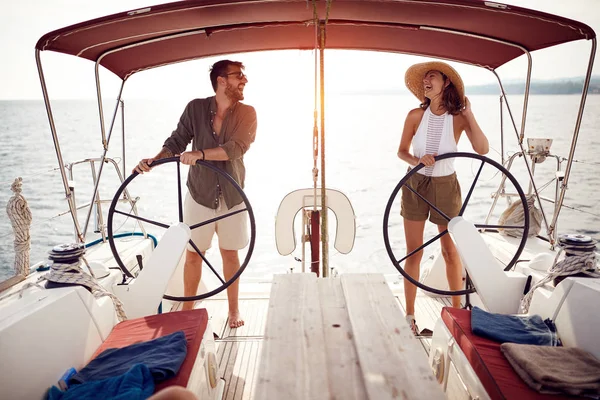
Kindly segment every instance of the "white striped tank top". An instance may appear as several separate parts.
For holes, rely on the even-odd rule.
[[[412,140],[413,153],[416,157],[420,158],[427,154],[437,154],[439,155],[457,151],[457,145],[454,137],[453,124],[453,116],[447,112],[439,116],[433,114],[428,107],[425,111],[416,133]],[[445,176],[450,175],[455,172],[454,165],[454,158],[438,161],[432,167],[425,167],[417,172],[427,176]]]

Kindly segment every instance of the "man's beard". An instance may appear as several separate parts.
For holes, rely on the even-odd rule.
[[[244,98],[243,92],[239,90],[239,87],[235,87],[232,85],[228,84],[225,90],[225,94],[230,100],[234,102],[243,100]]]

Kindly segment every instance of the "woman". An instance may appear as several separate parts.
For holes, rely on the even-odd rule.
[[[457,151],[457,144],[464,130],[476,153],[484,155],[489,151],[488,140],[476,121],[469,100],[464,95],[464,87],[461,77],[451,66],[442,62],[427,62],[411,66],[406,72],[405,81],[408,88],[421,102],[420,107],[410,111],[406,119],[398,152],[398,156],[412,167],[421,163],[426,166],[413,175],[407,183],[420,194],[451,218],[457,216],[462,205],[461,192],[454,168],[454,158],[435,162],[434,156]],[[438,225],[439,233],[447,229],[447,221],[426,203],[404,186],[402,190],[401,213],[403,217],[408,254],[423,244],[423,235],[425,223],[428,217],[431,222]],[[460,290],[462,286],[462,271],[460,259],[450,235],[444,235],[441,239],[442,254],[445,260],[448,283],[451,290]],[[414,315],[414,306],[417,287],[405,279],[404,283],[406,304],[407,320],[414,334],[419,334]],[[412,277],[418,281],[421,260],[423,251],[419,251],[406,260],[404,269]],[[453,307],[460,307],[460,296],[453,296],[452,301]]]

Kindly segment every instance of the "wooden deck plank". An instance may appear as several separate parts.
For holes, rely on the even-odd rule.
[[[262,348],[262,341],[255,341],[250,344],[250,353],[248,363],[248,372],[246,378],[246,384],[240,400],[249,400],[253,398],[253,392],[256,385],[257,368],[260,360],[259,356]]]
[[[245,320],[245,325],[238,328],[231,329],[229,326],[229,321],[225,324],[223,337],[226,338],[232,336],[250,336],[249,332],[253,325],[252,323],[246,323],[249,321],[253,321],[255,314],[255,308],[251,305],[252,300],[243,299],[238,301],[239,308],[241,317]]]
[[[227,365],[227,361],[231,352],[231,347],[227,346],[227,342],[217,341],[215,343],[217,352],[216,356],[218,365],[219,367],[218,376],[223,377],[225,372],[225,369]]]
[[[222,360],[219,365],[219,376],[225,380],[223,400],[229,399],[231,400],[242,399],[248,400],[252,399],[252,389],[256,375],[255,372],[258,367],[256,354],[261,345],[262,339],[252,339],[248,340],[221,340],[219,343],[220,349],[217,357]]]
[[[428,357],[429,357],[430,351],[431,350],[432,338],[424,337],[423,338],[419,338],[419,340],[421,343],[426,352]]]
[[[219,338],[223,337],[227,320],[228,310],[227,300],[219,299],[208,299],[201,302],[196,303],[195,308],[206,308],[209,316],[209,320],[212,328],[214,332]]]
[[[317,278],[314,274],[286,274],[274,276],[272,285],[262,353],[262,358],[258,375],[255,397],[262,400],[315,399],[331,399],[327,378],[326,350],[324,344],[323,322],[316,282]]]
[[[268,310],[268,299],[266,299],[266,300],[262,305],[261,312],[259,313],[259,317],[257,321],[257,325],[260,326],[260,336],[264,336],[266,325]]]
[[[259,317],[257,320],[257,327],[258,331],[255,333],[260,336],[264,336],[265,329],[266,325],[266,321],[268,309],[268,299],[264,299],[266,300],[261,303],[260,304],[260,308]]]
[[[442,307],[451,305],[450,299],[441,297],[431,297],[423,293],[418,293],[415,302],[415,316],[419,329],[427,328],[432,330],[440,316]],[[405,315],[406,309],[406,302],[403,294],[397,297],[403,312]]]
[[[434,327],[441,315],[441,309],[444,307],[451,307],[452,305],[450,297],[432,297],[422,293],[418,293],[415,302],[415,316],[420,330],[425,328],[433,330]],[[419,337],[419,339],[428,356],[430,351],[432,340],[431,338]],[[400,294],[397,298],[400,305],[404,312],[406,308],[404,296]]]
[[[443,399],[444,395],[431,372],[421,346],[414,337],[393,295],[382,274],[342,274],[340,278],[345,296],[350,320],[357,345],[356,347],[369,399],[394,399],[398,398],[409,399]]]
[[[244,326],[242,331],[238,327],[238,332],[234,332],[236,336],[243,336],[262,337],[264,334],[264,316],[266,315],[268,308],[268,299],[264,298],[265,299],[252,299],[244,300],[247,307],[248,319],[244,313],[242,317],[248,321]]]
[[[235,385],[234,390],[233,400],[241,400],[243,393],[249,385],[247,378],[249,370],[249,361],[251,349],[251,343],[245,342],[247,343],[243,343],[243,350],[240,357],[238,357],[239,361],[237,368],[237,380]]]
[[[268,298],[253,298],[251,299],[239,299],[240,312],[246,322],[244,326],[236,329],[229,328],[228,323],[228,304],[226,299],[213,299],[205,300],[197,306],[200,308],[206,308],[208,312],[212,328],[219,338],[244,337],[262,337],[264,334],[264,325],[265,317],[268,307]]]
[[[244,347],[244,343],[234,342],[229,342],[230,345],[233,346],[232,351],[235,351],[235,356],[230,359],[226,368],[225,378],[225,392],[222,400],[234,400],[235,392],[239,378],[239,367],[240,361],[243,357]]]
[[[417,320],[420,329],[428,328],[432,331],[438,319],[440,318],[442,305],[437,299],[426,296],[422,296],[416,303],[416,307],[418,307],[419,311],[418,315],[421,318]]]
[[[329,279],[321,279],[317,281],[322,312],[326,346],[326,352],[330,387],[334,399],[352,400],[353,399],[366,399],[366,391],[353,339],[352,329],[349,318],[340,279],[333,278]]]
[[[230,392],[232,394],[226,397],[233,400],[240,399],[245,387],[246,383],[246,378],[248,370],[248,363],[250,348],[250,343],[244,342],[240,344],[240,349],[235,361],[232,375],[232,379],[230,383]]]
[[[238,342],[226,342],[226,346],[231,348],[229,356],[224,366],[224,371],[222,377],[225,381],[225,399],[230,399],[233,397],[228,397],[231,389],[235,390],[235,383],[232,384],[232,381],[235,381],[233,372],[239,352],[240,348],[243,344]]]

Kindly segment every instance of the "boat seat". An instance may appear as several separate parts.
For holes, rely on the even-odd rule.
[[[537,400],[548,399],[571,399],[574,397],[542,394],[532,389],[521,379],[501,352],[500,343],[480,336],[474,335],[471,328],[471,311],[446,307],[442,311],[441,316],[444,323],[465,356],[492,400],[503,399]]]
[[[189,387],[197,385],[202,378],[206,378],[207,374],[203,373],[204,355],[215,351],[207,347],[208,342],[212,342],[212,331],[208,328],[208,314],[206,309],[193,309],[195,310],[172,312],[149,316],[121,322],[114,327],[107,339],[97,350],[90,359],[92,360],[105,350],[111,348],[120,348],[137,343],[168,335],[180,330],[184,331],[187,341],[187,354],[176,376],[156,385],[155,392],[166,387],[176,385],[186,387],[197,393],[199,389]],[[216,373],[216,363],[213,370]],[[209,339],[202,341],[205,337]],[[199,352],[202,356],[198,357]]]

